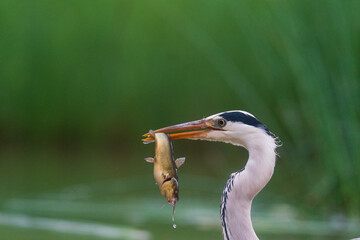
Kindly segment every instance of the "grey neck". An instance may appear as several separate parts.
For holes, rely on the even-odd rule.
[[[221,213],[223,228],[223,235],[225,240],[257,240],[258,238],[253,228],[251,218],[251,209],[252,201],[257,194],[264,188],[271,178],[274,170],[276,156],[275,149],[276,145],[264,145],[264,143],[258,142],[257,144],[246,146],[249,152],[249,158],[243,171],[237,172],[231,175],[224,190],[221,207]]]

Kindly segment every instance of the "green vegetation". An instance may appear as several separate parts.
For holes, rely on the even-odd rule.
[[[0,199],[5,202],[12,198],[35,198],[40,194],[73,185],[112,179],[124,179],[146,175],[152,182],[151,169],[141,159],[153,154],[153,146],[140,144],[141,135],[151,129],[197,119],[225,110],[240,109],[251,112],[269,127],[283,141],[274,177],[263,195],[262,204],[288,203],[316,218],[323,219],[337,213],[356,218],[360,212],[360,44],[360,2],[355,0],[341,1],[265,1],[218,1],[125,1],[19,1],[1,0],[0,8]],[[175,154],[189,158],[182,172],[189,175],[206,177],[219,185],[214,193],[205,196],[218,200],[227,176],[245,163],[246,153],[224,143],[174,142]],[[144,191],[143,187],[133,184],[134,192]],[[0,233],[11,232],[11,228],[1,227]],[[114,194],[104,200],[123,198]],[[150,190],[160,199],[157,188]],[[201,199],[201,195],[194,190],[189,197],[194,194]],[[200,187],[210,184],[205,180]],[[0,204],[0,209],[8,209]]]

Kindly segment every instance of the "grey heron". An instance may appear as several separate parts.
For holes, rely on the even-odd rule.
[[[269,131],[267,127],[258,120],[251,114],[247,112],[238,110],[228,111],[212,115],[203,119],[162,128],[154,131],[155,133],[160,132],[169,133],[171,139],[186,139],[216,141],[228,143],[246,148],[249,153],[248,161],[243,169],[231,174],[225,186],[221,199],[220,212],[223,236],[227,240],[254,240],[258,238],[253,228],[251,217],[251,208],[254,197],[262,190],[272,177],[275,165],[276,156],[277,138]],[[153,140],[149,134],[145,134],[145,141]]]

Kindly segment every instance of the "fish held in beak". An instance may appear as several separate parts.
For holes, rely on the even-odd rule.
[[[169,136],[165,133],[154,133],[155,145],[155,157],[144,158],[146,159],[144,160],[154,165],[153,171],[155,180],[158,186],[163,197],[171,204],[175,205],[179,198],[179,194],[178,179],[177,170],[185,161],[184,157],[174,160],[172,149],[172,145]]]

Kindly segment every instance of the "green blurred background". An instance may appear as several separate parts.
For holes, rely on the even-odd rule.
[[[154,155],[154,146],[141,144],[141,135],[151,129],[197,119],[222,111],[239,109],[251,112],[282,140],[274,176],[268,185],[255,200],[253,208],[254,227],[260,238],[268,239],[346,239],[360,236],[359,218],[360,208],[360,83],[360,1],[309,1],[249,1],[200,1],[140,1],[93,1],[20,1],[0,0],[0,239],[170,239],[221,239],[219,204],[223,186],[229,174],[243,167],[247,158],[247,151],[227,144],[193,141],[178,141],[174,143],[175,157],[186,156],[187,160],[179,172],[180,197],[175,216],[176,229],[172,228],[171,209],[160,195],[152,175],[152,166],[144,162],[142,158]]]

